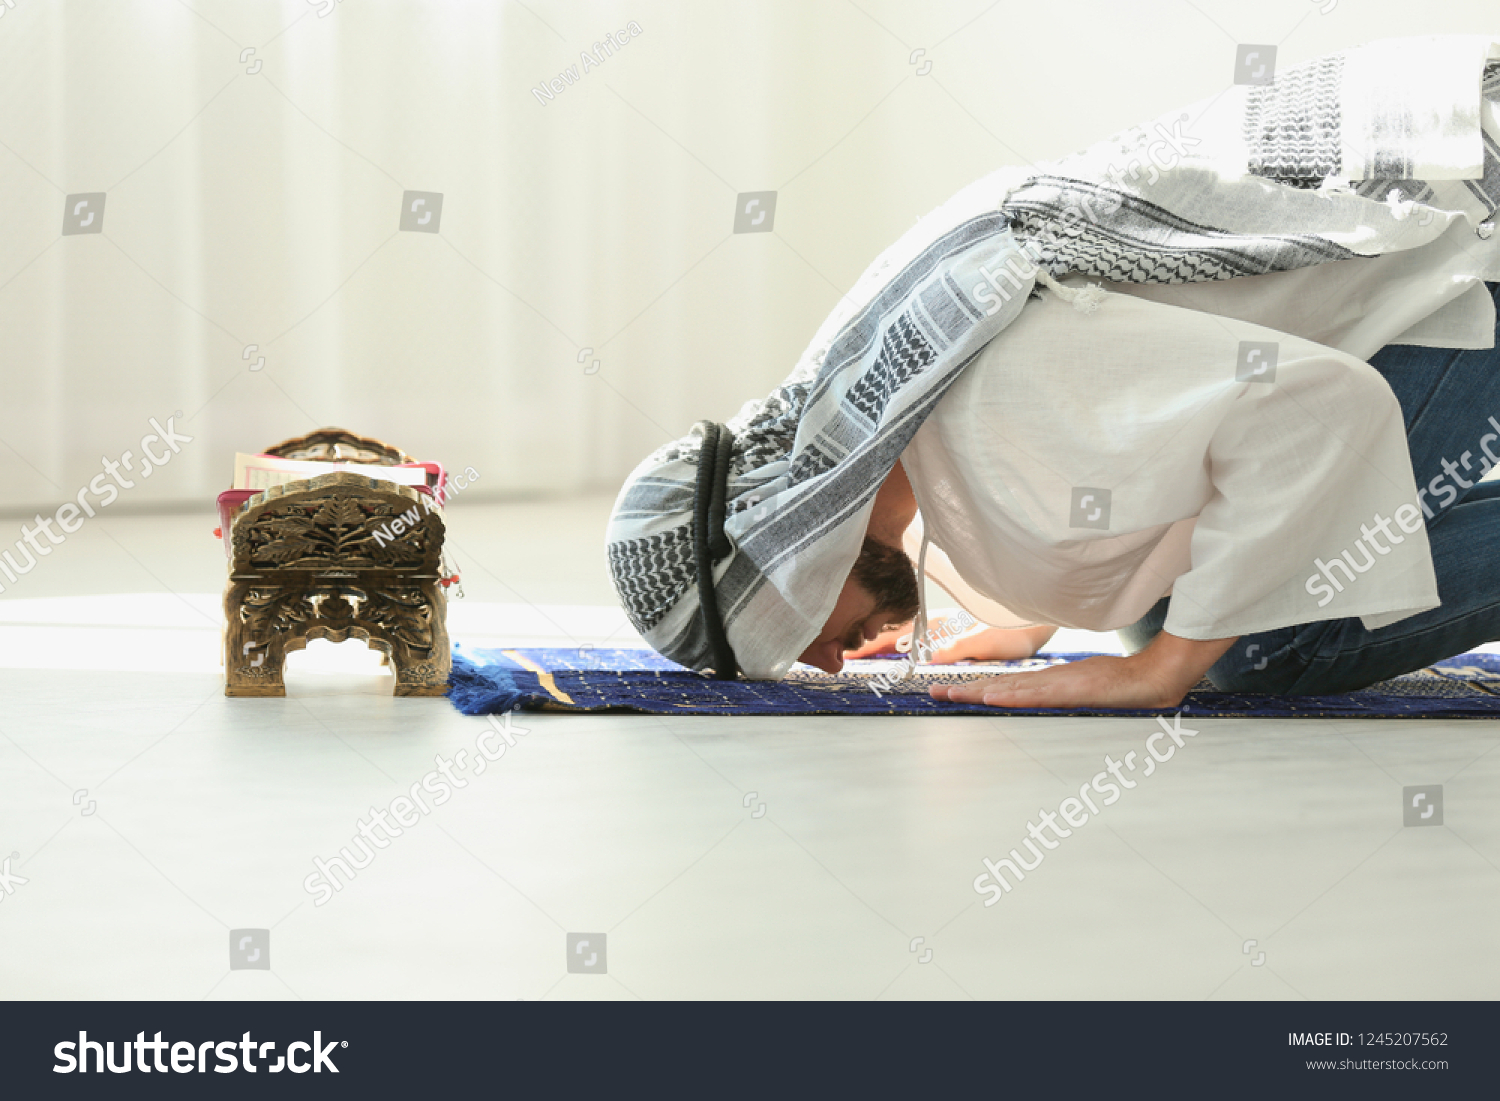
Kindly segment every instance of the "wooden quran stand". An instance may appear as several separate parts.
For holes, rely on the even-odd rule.
[[[413,488],[342,470],[273,487],[251,497],[222,533],[231,541],[229,575],[224,597],[225,696],[284,697],[284,657],[315,639],[366,641],[395,671],[395,696],[443,696],[446,692],[452,663],[440,566],[445,530],[440,501]],[[271,447],[264,453],[290,459],[392,466],[413,461],[398,448],[336,428],[325,428]]]

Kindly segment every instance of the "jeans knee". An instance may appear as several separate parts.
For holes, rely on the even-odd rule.
[[[1242,637],[1207,671],[1206,677],[1218,691],[1270,695],[1287,694],[1306,670],[1306,663],[1290,644],[1290,631],[1283,630]]]

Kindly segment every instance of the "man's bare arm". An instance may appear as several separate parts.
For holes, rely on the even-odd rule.
[[[930,691],[934,698],[1001,707],[1050,708],[1085,707],[1149,708],[1177,706],[1208,669],[1234,644],[1236,638],[1200,641],[1182,638],[1163,631],[1146,648],[1128,657],[1099,656],[1044,669],[1004,675],[963,685],[934,686]]]
[[[957,638],[949,646],[940,649],[932,656],[932,664],[947,664],[965,660],[986,661],[1018,660],[1032,657],[1050,640],[1057,630],[1056,626],[1034,625],[1021,628],[990,628]]]

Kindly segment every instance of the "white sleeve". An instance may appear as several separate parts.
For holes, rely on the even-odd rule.
[[[1292,338],[1282,342],[1273,383],[1247,385],[1219,423],[1207,456],[1214,493],[1199,515],[1191,544],[1191,569],[1176,579],[1164,630],[1181,637],[1200,640],[1236,636],[1293,624],[1359,616],[1371,629],[1440,605],[1431,556],[1408,454],[1401,408],[1386,381],[1368,364],[1333,349]]]

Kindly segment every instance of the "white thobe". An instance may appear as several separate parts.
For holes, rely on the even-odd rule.
[[[1494,314],[1481,280],[1500,277],[1496,249],[1472,245],[1473,229],[1465,240],[1452,236],[1412,254],[1341,262],[1303,271],[1181,287],[1119,287],[1089,316],[1047,291],[970,365],[921,428],[902,458],[921,511],[906,540],[914,558],[927,534],[926,572],[977,617],[997,627],[1039,623],[1101,631],[1127,626],[1170,592],[1166,631],[1192,640],[1236,636],[1304,622],[1358,616],[1371,630],[1440,604],[1398,402],[1382,377],[1363,360],[1392,341],[1483,349],[1493,342]],[[1242,360],[1242,341],[1261,346],[1260,356]]]

